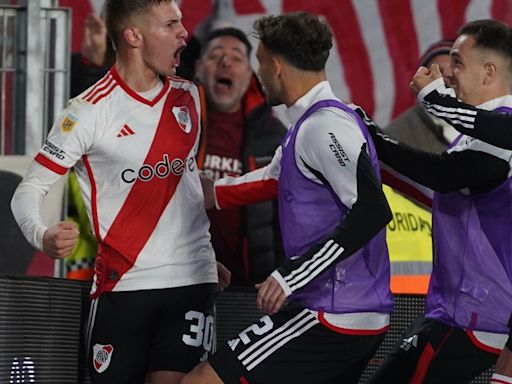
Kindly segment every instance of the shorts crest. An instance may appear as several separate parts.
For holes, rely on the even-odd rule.
[[[94,369],[99,373],[103,373],[107,369],[110,364],[114,348],[111,344],[106,345],[96,344],[93,347],[93,361]]]

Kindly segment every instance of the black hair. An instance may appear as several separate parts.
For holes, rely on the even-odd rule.
[[[276,16],[265,16],[255,21],[254,26],[256,36],[267,49],[281,56],[288,62],[294,66],[301,69],[313,71],[319,71],[324,69],[330,50],[333,46],[332,41],[333,35],[331,29],[322,17],[310,13],[302,12],[295,12]]]
[[[148,10],[152,6],[157,6],[162,3],[171,3],[176,0],[105,0],[102,10],[102,16],[105,22],[107,32],[115,47],[118,45],[121,35],[123,24],[132,14]]]
[[[247,50],[247,57],[249,57],[252,50],[252,46],[247,36],[244,32],[239,29],[232,27],[226,27],[224,28],[216,29],[211,32],[205,39],[201,51],[201,55],[204,53],[209,42],[219,37],[226,36],[230,36],[235,38],[242,42],[246,46]]]
[[[490,19],[474,20],[466,24],[459,30],[459,35],[465,35],[472,36],[475,41],[475,46],[480,48],[492,50],[493,51],[499,53],[509,59],[512,59],[512,32],[508,26],[508,25],[500,21]]]

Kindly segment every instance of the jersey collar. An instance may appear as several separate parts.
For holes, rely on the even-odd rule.
[[[127,94],[137,101],[152,107],[162,98],[167,91],[169,87],[170,83],[168,78],[164,77],[162,80],[164,81],[164,85],[162,89],[159,93],[153,100],[149,100],[141,96],[127,85],[124,81],[119,75],[114,64],[110,70],[110,72],[115,81],[116,81]]]
[[[286,115],[291,125],[293,126],[307,110],[313,104],[318,101],[326,99],[337,99],[333,93],[328,81],[322,81],[309,90],[307,93],[300,98],[290,107],[286,111]]]

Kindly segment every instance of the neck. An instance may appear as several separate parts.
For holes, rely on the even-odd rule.
[[[137,92],[145,92],[154,88],[157,84],[159,80],[158,74],[153,70],[147,66],[139,55],[120,55],[118,54],[115,65],[118,73],[121,78],[130,88]]]
[[[220,105],[213,102],[209,100],[207,100],[207,102],[208,110],[213,112],[224,113],[234,113],[240,111],[242,107],[240,102],[236,104],[228,105]]]
[[[510,89],[509,89],[505,87],[504,88],[492,90],[492,91],[482,93],[479,98],[474,101],[474,103],[468,103],[470,104],[474,104],[472,105],[477,106],[489,101],[505,96],[510,94]]]
[[[303,96],[319,83],[326,80],[326,76],[325,71],[314,72],[308,71],[296,70],[284,79],[284,93],[283,101],[288,108],[292,106],[297,100]]]

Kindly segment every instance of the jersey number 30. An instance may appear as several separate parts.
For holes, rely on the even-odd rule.
[[[185,319],[191,321],[190,330],[190,334],[183,334],[182,341],[187,345],[197,347],[203,346],[206,351],[211,351],[214,336],[213,325],[214,320],[212,315],[205,316],[203,313],[192,310],[185,313]]]

